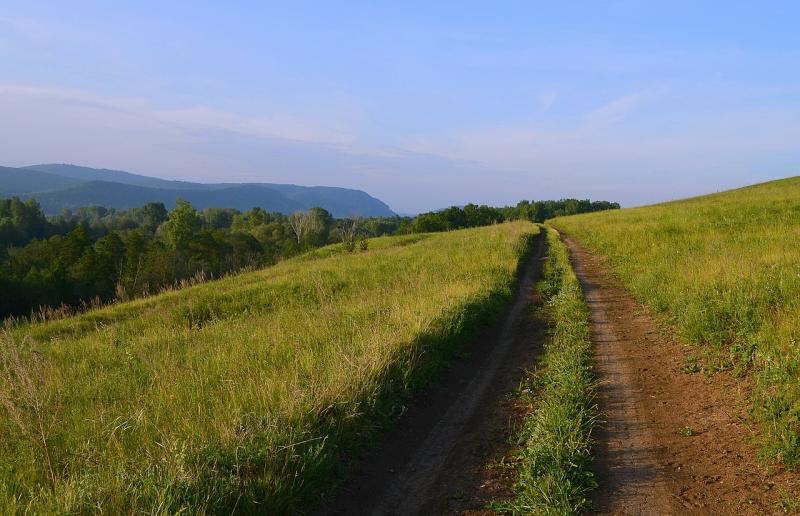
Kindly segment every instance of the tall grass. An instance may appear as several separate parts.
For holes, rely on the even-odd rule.
[[[521,384],[521,398],[531,406],[531,413],[524,421],[517,438],[520,445],[514,500],[494,507],[502,511],[517,514],[580,514],[590,509],[588,494],[597,484],[590,469],[591,461],[592,432],[596,418],[596,406],[593,400],[595,385],[591,364],[593,355],[588,318],[588,309],[582,297],[580,286],[570,264],[568,251],[555,230],[548,229],[549,256],[539,289],[546,301],[544,312],[553,325],[538,368]]]
[[[371,240],[369,251],[351,254],[336,246],[265,269],[44,323],[18,326],[4,332],[0,349],[0,513],[104,512],[109,513],[286,513],[313,499],[335,474],[342,455],[369,439],[375,428],[401,410],[404,396],[431,376],[480,326],[493,319],[510,296],[518,264],[536,227],[526,222],[447,233]]]
[[[760,424],[762,449],[764,457],[796,468],[800,463],[800,275],[800,178],[791,178],[717,194],[641,208],[554,219],[552,224],[608,258],[611,266],[635,296],[666,316],[680,331],[683,338],[698,345],[704,368],[708,371],[726,370],[737,376],[751,375],[753,379],[752,414]]]

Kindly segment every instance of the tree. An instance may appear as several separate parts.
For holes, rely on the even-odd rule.
[[[6,247],[10,245],[23,245],[35,238],[45,237],[49,232],[50,226],[38,203],[31,199],[24,202],[17,197],[0,200],[0,248]]]
[[[341,219],[337,228],[338,233],[343,245],[346,250],[351,252],[355,250],[357,237],[360,229],[360,221],[359,217],[354,217],[350,219]]]
[[[126,296],[132,296],[139,292],[137,289],[140,285],[140,275],[142,267],[143,257],[147,247],[147,243],[143,235],[142,229],[128,233],[125,243],[126,254],[124,260],[124,266],[122,272],[122,285]]]
[[[297,241],[297,244],[300,245],[308,230],[310,219],[309,215],[305,212],[301,211],[296,211],[289,217],[288,221]]]
[[[445,228],[448,230],[457,229],[467,227],[465,212],[460,208],[454,206],[443,210],[439,214],[440,218],[444,221]]]
[[[83,225],[78,225],[67,235],[60,247],[60,257],[66,264],[70,264],[78,260],[83,254],[85,250],[91,246],[91,241],[85,228]]]
[[[330,231],[334,224],[334,220],[331,214],[325,209],[317,207],[312,207],[308,213],[308,218],[307,239],[312,246],[321,246],[328,243]]]
[[[231,227],[234,230],[250,230],[261,225],[271,222],[272,216],[263,209],[264,208],[255,207],[244,213],[235,215]]]
[[[412,225],[413,231],[418,233],[425,232],[430,232],[445,231],[447,228],[441,218],[435,213],[427,213],[419,215],[415,218]]]
[[[233,209],[225,208],[207,208],[203,213],[206,227],[210,229],[226,229],[232,226],[235,215],[238,215],[238,211]]]
[[[144,227],[145,226],[153,232],[157,229],[159,225],[166,221],[168,217],[168,213],[164,204],[159,202],[160,203],[149,203],[144,205],[141,209]],[[180,203],[183,200],[179,200]]]
[[[96,280],[95,284],[98,290],[98,294],[104,299],[110,299],[114,294],[117,286],[121,281],[121,277],[125,256],[125,246],[123,242],[116,232],[111,232],[97,241],[95,245],[96,263]]]
[[[232,249],[232,253],[229,260],[233,268],[237,268],[252,265],[260,265],[263,261],[262,254],[263,250],[261,244],[254,236],[249,233],[243,232],[235,232],[230,234],[230,244]]]
[[[178,199],[176,207],[169,214],[168,220],[164,224],[164,230],[167,240],[172,248],[176,250],[186,250],[193,236],[200,226],[200,220],[196,210],[190,203],[182,199]]]

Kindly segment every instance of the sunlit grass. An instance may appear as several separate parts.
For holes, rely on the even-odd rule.
[[[17,327],[4,334],[0,393],[0,512],[67,512],[148,513],[287,512],[312,499],[333,477],[342,454],[368,439],[378,425],[400,410],[404,394],[423,383],[478,327],[492,320],[508,299],[520,258],[536,226],[521,222],[447,233],[370,240],[369,252],[345,253],[336,245],[273,267],[45,323]]]
[[[545,299],[544,313],[551,324],[551,331],[538,368],[521,384],[520,397],[532,407],[530,413],[524,420],[516,438],[520,445],[513,500],[494,506],[498,511],[516,514],[581,514],[591,509],[588,494],[597,484],[590,469],[591,461],[592,436],[597,410],[594,400],[595,382],[591,366],[593,354],[587,308],[577,279],[570,264],[568,251],[555,230],[548,229],[548,259],[545,264],[544,279],[537,288]]]
[[[709,372],[727,370],[736,375],[753,374],[752,412],[761,429],[764,457],[797,467],[800,463],[800,292],[800,178],[791,178],[727,192],[648,207],[553,219],[552,224],[608,258],[610,264],[634,295],[671,319],[686,340],[700,345],[702,367]]]

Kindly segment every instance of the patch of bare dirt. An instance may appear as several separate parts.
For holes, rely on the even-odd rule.
[[[797,474],[770,470],[757,457],[756,451],[748,443],[754,431],[746,417],[747,383],[721,373],[709,377],[702,373],[687,374],[681,371],[691,350],[666,330],[660,330],[655,320],[644,307],[634,301],[618,280],[611,275],[601,259],[570,239],[565,239],[591,312],[592,331],[596,349],[596,369],[599,381],[598,402],[603,421],[598,428],[595,468],[600,486],[592,498],[598,512],[608,514],[764,514],[781,513],[777,502],[788,492],[797,492]]]

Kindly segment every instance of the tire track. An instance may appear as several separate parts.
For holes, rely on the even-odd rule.
[[[532,365],[544,339],[543,325],[535,318],[532,308],[535,281],[539,278],[546,245],[543,232],[537,240],[518,281],[513,300],[496,325],[469,347],[470,357],[455,362],[437,385],[431,387],[430,392],[414,402],[409,410],[388,433],[383,441],[354,467],[355,473],[331,503],[320,512],[327,514],[391,515],[450,514],[482,509],[487,501],[502,495],[498,490],[507,490],[509,482],[494,482],[487,478],[486,464],[508,452],[508,425],[513,410],[505,397],[516,388],[526,368]]]
[[[777,468],[767,469],[747,441],[752,432],[747,419],[747,381],[721,373],[710,376],[682,372],[686,357],[696,351],[680,342],[668,329],[660,330],[645,307],[635,302],[599,257],[572,240],[564,238],[571,251],[572,263],[590,309],[598,381],[598,402],[601,420],[596,433],[595,468],[599,485],[592,498],[598,513],[606,514],[779,514],[780,493],[796,491],[796,477]]]

